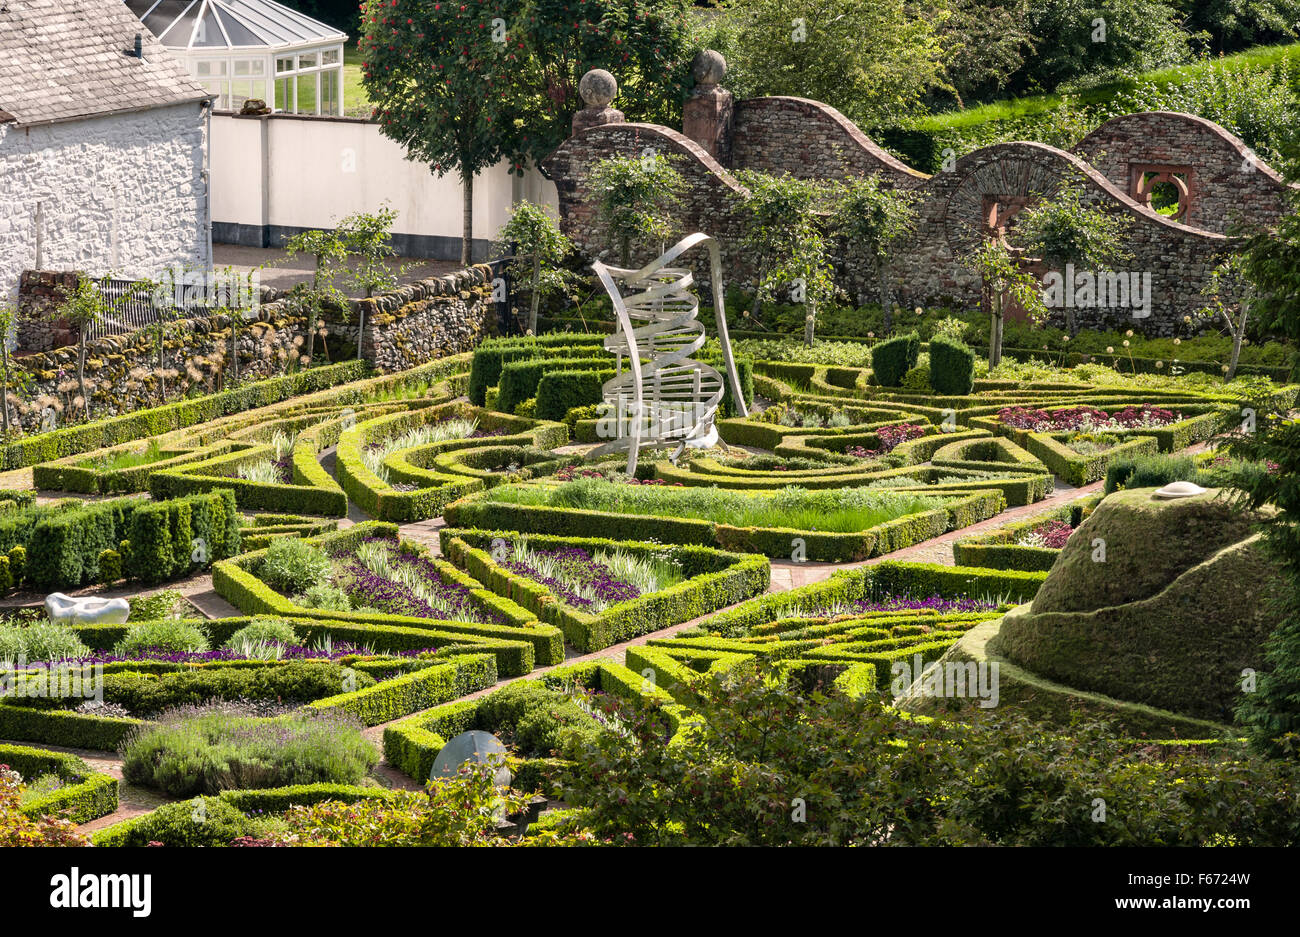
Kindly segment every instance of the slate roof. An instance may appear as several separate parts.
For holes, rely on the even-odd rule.
[[[26,126],[199,101],[212,96],[188,74],[182,62],[166,50],[121,0],[0,0],[0,121]],[[137,33],[143,35],[143,61],[131,54]]]

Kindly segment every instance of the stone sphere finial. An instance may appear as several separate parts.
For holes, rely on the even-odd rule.
[[[718,85],[726,75],[726,62],[723,54],[711,49],[703,49],[697,53],[692,63],[692,73],[697,85]]]
[[[578,88],[580,94],[587,106],[595,108],[603,108],[608,107],[617,94],[618,86],[615,78],[611,73],[603,69],[592,69],[581,78]]]

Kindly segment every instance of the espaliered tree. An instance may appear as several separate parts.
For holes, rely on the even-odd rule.
[[[372,298],[375,293],[393,289],[398,285],[399,277],[392,269],[390,261],[398,255],[392,244],[392,229],[398,213],[386,204],[374,213],[357,212],[343,218],[339,223],[336,231],[352,264],[343,272],[349,287],[366,298]],[[358,333],[356,357],[361,358],[364,331],[364,305],[360,305],[358,316]],[[343,309],[349,308],[344,302]]]
[[[572,247],[571,242],[561,233],[555,220],[540,206],[525,200],[515,204],[510,220],[499,231],[494,249],[499,256],[510,258],[509,269],[511,274],[528,282],[530,293],[530,306],[527,327],[528,334],[537,335],[537,323],[540,301],[543,294],[562,290],[569,277],[561,263]]]
[[[776,175],[742,169],[735,174],[746,188],[734,198],[736,214],[742,229],[740,246],[751,262],[755,288],[750,310],[744,314],[757,323],[762,300],[774,298],[774,287],[784,284],[796,285],[805,274],[819,280],[816,273],[825,257],[825,245],[814,219],[827,194],[826,187],[815,181],[802,179],[786,174]],[[813,294],[820,299],[822,292],[819,287]],[[804,243],[808,237],[814,238],[814,243]]]
[[[292,237],[285,244],[286,253],[291,257],[300,253],[312,256],[316,261],[311,282],[298,284],[290,290],[289,299],[306,318],[306,367],[310,367],[314,357],[314,346],[319,319],[327,304],[343,305],[347,299],[336,285],[339,274],[338,265],[346,255],[347,249],[343,239],[336,231],[308,230]]]
[[[1020,304],[1035,321],[1046,319],[1047,312],[1037,278],[1023,268],[1004,240],[997,237],[983,238],[976,248],[959,259],[962,265],[979,275],[983,283],[983,292],[988,298],[991,317],[989,360],[990,368],[996,367],[1001,361],[1006,299],[1010,297]]]
[[[1117,264],[1127,261],[1131,256],[1124,246],[1124,240],[1132,224],[1131,219],[1104,211],[1085,203],[1078,188],[1066,187],[1054,197],[1027,208],[1015,216],[1014,240],[1030,255],[1039,257],[1065,276],[1067,264],[1092,273],[1110,270]],[[1073,306],[1065,303],[1064,310],[1068,332],[1073,339],[1078,329]]]
[[[605,228],[610,245],[624,268],[631,264],[633,246],[648,248],[663,244],[677,232],[684,181],[676,167],[674,157],[660,154],[637,157],[613,157],[600,160],[592,166],[587,180],[595,202],[597,218]]]
[[[845,251],[851,256],[864,258],[872,265],[878,281],[885,333],[890,334],[893,324],[893,303],[890,273],[890,266],[895,244],[915,227],[918,196],[912,191],[893,189],[883,185],[879,176],[869,175],[844,183],[836,193],[831,225],[833,230],[844,242]]]
[[[363,12],[363,33],[358,45],[364,57],[362,79],[382,132],[405,148],[409,159],[426,162],[438,176],[455,171],[462,184],[462,265],[472,262],[474,176],[507,156],[518,162],[527,121],[528,95],[520,90],[527,77],[525,42],[511,33],[510,23],[518,21],[522,6],[518,0],[461,0],[447,3],[419,0],[368,0]]]

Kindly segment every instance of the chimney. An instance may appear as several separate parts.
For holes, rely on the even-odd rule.
[[[143,42],[141,33],[137,33],[134,38],[133,53],[134,57],[143,60]]]

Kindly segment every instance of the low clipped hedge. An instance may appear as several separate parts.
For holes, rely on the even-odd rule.
[[[1154,454],[1159,450],[1158,440],[1152,436],[1135,436],[1131,434],[1116,446],[1099,453],[1087,455],[1076,452],[1064,444],[1070,434],[1062,433],[1031,433],[1026,440],[1026,448],[1054,473],[1073,486],[1080,487],[1103,478],[1112,459]]]
[[[598,333],[566,333],[535,336],[488,339],[480,344],[472,354],[467,394],[471,403],[477,406],[485,406],[487,389],[498,384],[505,362],[542,355],[553,356],[602,349],[606,335]]]
[[[696,618],[764,591],[770,583],[770,563],[761,556],[741,555],[698,546],[676,547],[672,555],[682,564],[685,580],[661,591],[616,604],[594,614],[564,605],[543,585],[498,565],[489,553],[494,539],[510,539],[519,536],[505,532],[444,528],[439,532],[443,553],[491,589],[537,614],[540,619],[562,629],[569,644],[582,651],[592,652],[656,630]],[[605,549],[644,554],[662,552],[663,546],[599,538],[529,535],[529,545],[540,549],[574,547],[592,552]]]
[[[366,726],[375,726],[441,704],[495,684],[498,678],[495,655],[487,654],[469,654],[404,675],[391,678],[362,689],[314,701],[307,708],[318,711],[342,711],[354,716]]]
[[[542,506],[518,505],[493,502],[491,491],[450,503],[444,514],[448,524],[463,529],[500,530],[582,537],[604,530],[618,530],[620,535],[633,540],[714,546],[737,552],[751,552],[773,557],[791,557],[795,539],[803,539],[805,559],[832,562],[856,561],[895,551],[992,517],[1003,509],[1006,500],[1000,491],[988,490],[955,497],[944,507],[901,517],[865,531],[845,533],[772,528],[741,528],[699,519],[648,515],[628,515]]]
[[[465,474],[435,471],[419,464],[415,460],[432,462],[438,454],[454,449],[493,445],[529,445],[549,450],[568,441],[568,428],[561,423],[533,420],[466,408],[460,404],[435,406],[377,418],[360,423],[340,436],[336,452],[337,473],[344,492],[366,513],[378,519],[404,522],[438,516],[447,503],[486,487],[483,479]],[[362,451],[367,444],[427,422],[469,415],[496,428],[518,431],[512,435],[447,441],[389,455],[384,463],[395,483],[416,486],[414,490],[398,490],[369,470],[362,459]]]
[[[957,540],[952,547],[957,565],[1006,570],[1037,571],[1045,572],[1051,569],[1060,553],[1060,549],[1023,545],[1016,542],[1019,537],[1044,523],[1055,520],[1069,521],[1074,510],[1078,508],[1081,514],[1096,504],[1100,496],[1076,500],[1071,504],[1040,513],[1024,520],[1004,524],[991,532]]]
[[[93,771],[79,758],[71,754],[0,743],[0,764],[7,765],[29,781],[41,775],[50,774],[58,776],[65,785],[56,790],[26,800],[19,809],[22,814],[31,818],[59,816],[74,823],[81,824],[115,812],[118,807],[118,781],[111,776]]]
[[[485,724],[478,715],[486,697],[444,704],[384,728],[383,749],[385,762],[420,783],[427,781],[438,754],[450,738],[473,729],[492,731],[498,727]],[[620,664],[605,659],[557,668],[539,678],[549,687],[555,689],[568,685],[601,692],[623,699],[652,698],[669,705],[666,712],[675,727],[681,708],[673,704],[672,697],[639,674]],[[534,787],[543,779],[530,763],[544,761],[551,766],[563,764],[552,759],[528,759],[516,771],[514,787]]]
[[[528,673],[536,666],[547,666],[563,661],[563,637],[559,629],[539,622],[535,613],[484,587],[482,583],[442,559],[434,562],[442,576],[469,589],[474,600],[506,623],[501,625],[357,612],[342,612],[301,608],[258,579],[254,573],[264,554],[258,551],[216,564],[213,570],[214,589],[243,612],[251,615],[266,614],[319,622],[341,637],[349,629],[359,635],[359,643],[372,643],[365,638],[372,630],[394,629],[399,632],[424,635],[426,644],[403,644],[405,648],[427,646],[434,638],[475,651],[494,653],[502,676],[515,676]],[[396,525],[368,522],[314,540],[324,548],[345,548],[371,536],[397,538]]]

